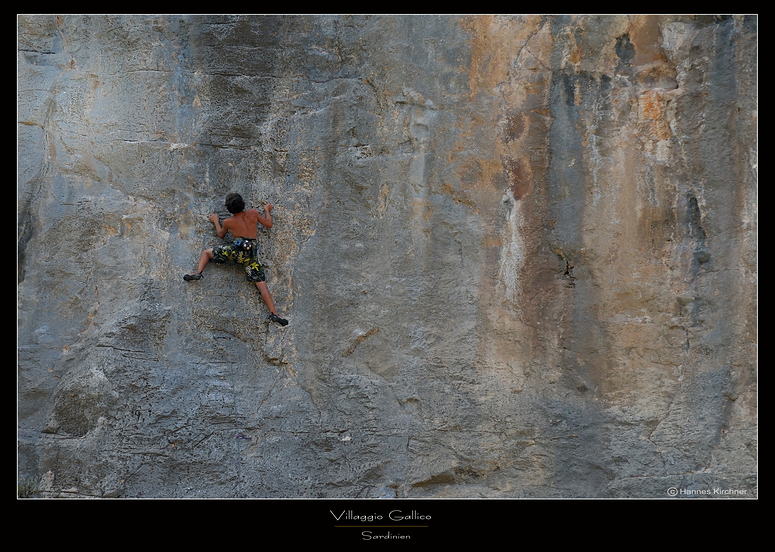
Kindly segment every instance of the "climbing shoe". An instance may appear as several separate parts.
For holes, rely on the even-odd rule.
[[[185,281],[194,281],[199,280],[204,277],[203,276],[203,275],[200,271],[199,273],[189,274],[184,275],[183,277]]]
[[[270,314],[269,316],[269,320],[278,324],[282,326],[286,326],[288,323],[288,321],[274,314]]]

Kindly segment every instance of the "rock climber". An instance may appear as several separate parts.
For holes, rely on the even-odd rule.
[[[216,213],[210,214],[208,218],[215,226],[216,233],[221,239],[230,231],[234,239],[230,244],[217,246],[204,250],[200,257],[196,272],[182,277],[188,282],[203,279],[203,270],[210,260],[218,264],[229,262],[241,264],[245,270],[246,280],[255,283],[263,300],[270,311],[269,320],[282,326],[288,325],[288,321],[278,315],[266,282],[265,273],[258,257],[257,238],[257,223],[271,229],[273,225],[271,214],[273,207],[271,203],[266,203],[264,216],[254,209],[245,210],[245,202],[239,193],[231,193],[226,196],[225,205],[232,216],[225,219],[221,225],[219,217]]]

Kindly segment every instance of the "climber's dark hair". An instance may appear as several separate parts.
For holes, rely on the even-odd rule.
[[[240,194],[236,193],[229,193],[226,197],[225,201],[225,205],[229,212],[233,214],[236,214],[243,211],[245,208],[245,204],[243,199]]]

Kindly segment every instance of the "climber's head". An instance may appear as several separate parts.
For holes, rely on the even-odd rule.
[[[233,214],[236,214],[243,211],[245,208],[245,204],[243,199],[240,194],[236,193],[229,193],[226,197],[225,201],[225,205],[229,212]]]

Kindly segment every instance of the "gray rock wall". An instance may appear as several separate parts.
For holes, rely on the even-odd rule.
[[[35,15],[18,17],[18,478],[35,480],[39,497],[166,497],[359,498],[666,497],[669,489],[731,489],[746,497],[757,496],[757,18],[749,16],[124,16]],[[219,243],[207,214],[227,215],[222,200],[230,190],[242,193],[252,208],[274,203],[274,228],[258,231],[269,287],[288,327],[271,326],[257,290],[233,267],[210,265],[200,282],[183,282],[204,248]]]

